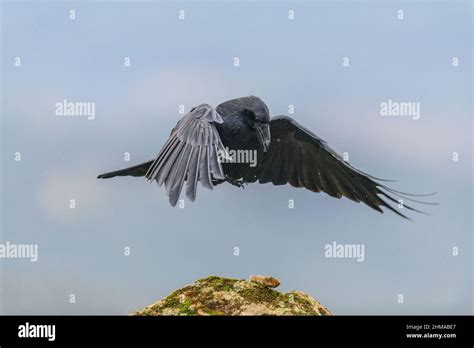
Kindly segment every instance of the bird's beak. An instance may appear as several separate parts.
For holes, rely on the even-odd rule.
[[[269,124],[259,123],[255,124],[255,126],[257,132],[257,136],[259,141],[263,147],[263,152],[267,152],[269,148],[271,140],[270,128]]]

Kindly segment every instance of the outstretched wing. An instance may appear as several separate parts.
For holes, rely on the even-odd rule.
[[[194,108],[180,120],[172,131],[170,136],[158,155],[149,168],[145,175],[148,180],[156,180],[159,187],[164,183],[171,205],[175,206],[178,200],[185,181],[186,181],[186,194],[190,200],[195,201],[198,181],[206,188],[213,189],[213,179],[219,180],[224,179],[223,170],[218,158],[225,150],[214,123],[223,123],[222,117],[209,105],[203,104]]]
[[[383,214],[381,207],[386,207],[401,216],[408,219],[405,215],[382,199],[383,197],[395,203],[400,203],[393,195],[414,201],[412,199],[401,196],[402,192],[395,191],[376,181],[380,179],[371,176],[355,168],[345,161],[320,138],[288,116],[279,116],[272,118],[270,128],[272,141],[269,149],[266,153],[262,151],[258,153],[256,168],[249,167],[243,178],[246,182],[272,183],[276,185],[283,185],[288,183],[295,187],[302,187],[315,192],[322,191],[333,197],[340,198],[344,196],[356,202],[362,202]],[[419,211],[406,205],[402,207],[412,210]]]

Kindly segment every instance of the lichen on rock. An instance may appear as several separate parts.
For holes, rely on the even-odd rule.
[[[331,315],[332,313],[315,299],[307,294],[299,291],[292,291],[288,293],[282,293],[271,288],[277,283],[270,280],[266,286],[265,281],[259,282],[213,276],[197,280],[194,284],[188,285],[175,291],[166,297],[132,314],[135,315],[145,316],[180,315],[309,315]],[[279,286],[279,281],[272,277],[265,277],[277,280]]]

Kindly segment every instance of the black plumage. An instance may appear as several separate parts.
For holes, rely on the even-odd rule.
[[[165,185],[170,202],[174,207],[186,182],[186,196],[192,201],[195,200],[198,181],[204,187],[211,189],[220,183],[227,182],[237,186],[255,182],[302,187],[315,192],[324,192],[333,197],[339,198],[343,196],[355,202],[361,202],[382,213],[384,207],[405,218],[398,208],[385,200],[398,204],[400,199],[429,204],[406,197],[412,195],[394,190],[381,183],[382,180],[365,173],[352,166],[328,146],[326,142],[288,116],[271,117],[267,106],[259,97],[249,96],[228,101],[221,104],[215,109],[206,104],[195,107],[178,122],[167,141],[155,159],[138,165],[97,176],[101,178],[109,178],[117,176],[144,176],[149,180],[155,180],[159,186]],[[230,150],[241,151],[255,151],[257,164],[229,162]],[[419,211],[404,204],[403,207],[409,210]]]

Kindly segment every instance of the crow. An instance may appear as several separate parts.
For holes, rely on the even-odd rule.
[[[406,196],[427,196],[433,194],[415,195],[394,190],[380,183],[380,181],[391,181],[374,177],[352,166],[328,146],[326,142],[288,116],[271,117],[267,105],[259,98],[252,95],[227,101],[218,105],[215,109],[206,103],[191,109],[175,126],[168,139],[155,159],[127,168],[99,175],[98,178],[104,179],[120,176],[146,177],[149,181],[155,180],[159,186],[165,185],[170,204],[175,207],[186,182],[186,195],[191,201],[195,201],[198,182],[204,187],[212,190],[214,186],[226,182],[239,187],[255,182],[282,185],[289,184],[295,187],[302,187],[314,192],[324,192],[333,197],[339,198],[343,196],[355,202],[361,202],[383,214],[382,206],[405,218],[411,220],[396,208],[397,206],[421,213],[423,212],[402,203],[404,199],[419,203],[434,204],[416,200]],[[256,165],[239,162],[229,154],[232,150],[243,153],[253,151],[256,155]]]

